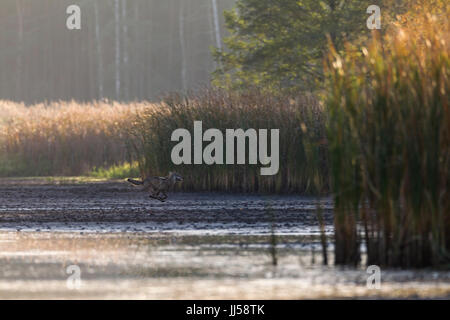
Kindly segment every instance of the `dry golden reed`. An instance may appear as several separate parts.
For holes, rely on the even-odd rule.
[[[293,97],[273,97],[253,89],[243,94],[216,89],[206,89],[190,96],[170,95],[161,103],[122,104],[105,102],[82,104],[74,102],[65,102],[27,106],[10,102],[0,102],[1,121],[0,126],[0,176],[17,176],[78,175],[89,174],[109,176],[120,170],[120,177],[135,169],[125,170],[124,163],[137,163],[142,177],[153,175],[165,175],[174,169],[185,177],[182,189],[192,191],[297,192],[313,194],[328,192],[327,152],[325,134],[325,120],[322,106],[312,94]],[[194,121],[203,121],[204,131],[208,128],[227,129],[280,129],[280,171],[276,176],[262,177],[259,173],[259,166],[241,165],[232,166],[224,165],[190,165],[174,166],[170,157],[172,148],[177,143],[171,142],[171,133],[178,128],[192,129]]]
[[[153,105],[147,104],[121,104],[104,101],[87,104],[82,104],[74,102],[58,102],[28,106],[6,101],[0,101],[0,175],[9,176],[79,175],[83,174],[95,167],[106,167],[117,164],[121,164],[129,159],[126,147],[127,136],[124,130],[139,109],[148,108]]]
[[[349,46],[341,55],[332,49],[327,66],[329,85],[327,106],[331,185],[335,201],[335,255],[337,264],[357,264],[360,259],[360,246],[363,242],[367,249],[368,263],[400,267],[421,267],[448,264],[450,260],[450,114],[449,106],[450,78],[450,33],[448,19],[440,20],[435,16],[428,15],[416,20],[421,29],[397,27],[384,36],[375,35],[366,48],[360,49]]]

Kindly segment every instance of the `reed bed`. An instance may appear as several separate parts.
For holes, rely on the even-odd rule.
[[[206,89],[193,95],[184,96],[173,94],[157,104],[144,103],[122,104],[104,101],[87,104],[64,102],[27,106],[6,101],[0,102],[0,176],[65,176],[86,175],[121,178],[128,174],[135,175],[138,171],[142,177],[153,175],[165,175],[170,171],[177,171],[185,177],[182,189],[193,191],[274,192],[299,192],[307,194],[325,193],[328,189],[327,150],[325,135],[325,120],[323,110],[317,99],[310,95],[295,97],[272,97],[252,89],[245,93],[236,93],[215,89]],[[227,129],[280,129],[280,171],[276,176],[260,176],[260,165],[187,165],[175,166],[170,157],[172,149],[176,143],[171,141],[172,132],[179,128],[186,128],[193,134],[193,121],[203,121],[203,132],[210,128],[217,128],[223,132]]]
[[[327,101],[331,184],[335,201],[335,258],[337,264],[358,264],[360,260],[360,248],[362,243],[367,247],[368,263],[396,267],[421,267],[447,265],[450,261],[450,124],[449,95],[450,57],[449,24],[447,19],[438,21],[434,17],[426,16],[421,24],[421,29],[413,32],[399,27],[384,36],[374,35],[367,47],[360,50],[349,45],[344,52],[339,54],[333,48],[327,63],[328,84]]]
[[[325,134],[325,117],[319,102],[313,96],[286,97],[280,98],[267,95],[255,90],[250,90],[244,94],[216,89],[206,89],[193,95],[186,96],[174,95],[167,97],[161,107],[157,108],[141,110],[135,120],[129,135],[133,137],[130,141],[134,159],[138,161],[142,172],[146,175],[166,174],[173,169],[185,177],[182,186],[184,190],[199,191],[266,192],[297,192],[314,194],[327,192],[328,186],[327,156]],[[180,128],[188,129],[193,136],[194,121],[203,121],[203,132],[210,128],[216,128],[225,133],[225,129],[280,129],[280,170],[276,176],[260,176],[260,165],[173,165],[170,157],[172,148],[176,143],[171,141],[171,135],[174,130]]]
[[[138,110],[144,108],[151,108],[151,104],[125,104],[111,103],[106,101],[87,104],[81,104],[74,102],[62,102],[29,106],[0,100],[0,176],[46,176],[63,175],[67,176],[85,174],[95,167],[100,168],[121,164],[130,159],[127,150],[127,138],[125,128],[129,125]]]

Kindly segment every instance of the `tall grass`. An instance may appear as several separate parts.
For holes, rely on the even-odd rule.
[[[375,35],[371,43],[360,51],[349,46],[341,55],[332,49],[327,65],[329,89],[327,102],[331,184],[335,200],[335,256],[337,264],[358,264],[360,257],[360,246],[363,242],[367,246],[368,263],[373,264],[404,267],[424,267],[450,262],[450,112],[449,107],[450,45],[448,20],[436,22],[435,18],[429,16],[424,19],[420,33],[398,28],[382,38]]]
[[[297,97],[275,98],[257,91],[250,91],[246,93],[236,93],[215,89],[209,89],[190,96],[170,95],[159,108],[141,110],[134,122],[133,129],[130,133],[134,157],[139,161],[142,172],[148,175],[166,174],[168,171],[175,170],[184,176],[183,188],[187,190],[255,192],[287,192],[320,193],[328,189],[327,157],[324,125],[325,121],[321,106],[315,98],[306,96]],[[210,128],[216,128],[225,133],[225,129],[280,129],[280,170],[276,176],[261,176],[258,165],[187,165],[173,166],[170,156],[172,148],[176,143],[171,142],[171,134],[177,128],[187,128],[193,136],[193,121],[203,121],[203,132]]]
[[[277,98],[252,90],[245,94],[208,89],[194,95],[187,96],[171,95],[160,104],[123,104],[104,102],[81,104],[74,102],[64,102],[27,106],[10,102],[0,102],[0,176],[34,176],[63,175],[70,176],[84,174],[99,177],[115,178],[137,173],[136,162],[141,176],[164,175],[174,169],[184,176],[183,190],[224,191],[322,193],[328,190],[327,156],[324,113],[318,101],[312,96]],[[259,166],[253,165],[190,165],[174,166],[170,157],[174,144],[171,140],[172,131],[184,127],[192,132],[194,121],[203,121],[203,129],[216,128],[223,132],[227,129],[280,129],[280,170],[278,175],[271,177],[260,175]]]
[[[96,102],[89,104],[79,104],[75,102],[64,102],[29,106],[0,100],[0,176],[7,176],[77,175],[87,173],[94,167],[98,168],[121,164],[129,159],[126,146],[128,140],[125,129],[130,123],[138,110],[152,105],[131,104],[127,105],[104,102]]]

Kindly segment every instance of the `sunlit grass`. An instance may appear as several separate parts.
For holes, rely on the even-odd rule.
[[[119,165],[114,165],[110,167],[106,168],[94,168],[87,176],[98,178],[105,179],[123,179],[133,177],[139,177],[140,173],[138,165],[136,162],[130,163],[126,162],[126,163]]]
[[[187,97],[172,95],[159,104],[123,104],[104,102],[85,104],[66,102],[27,106],[10,102],[0,102],[0,112],[2,119],[0,126],[0,176],[88,176],[93,178],[110,179],[155,175],[164,176],[170,171],[178,171],[184,178],[183,189],[191,191],[201,191],[298,192],[312,194],[323,193],[328,190],[327,158],[324,113],[317,99],[312,96],[304,95],[293,97],[277,98],[251,90],[245,94],[241,94],[211,89]],[[239,165],[233,166],[222,165],[174,166],[170,157],[174,143],[170,141],[174,129],[185,128],[192,131],[194,121],[203,121],[204,131],[208,128],[227,129],[280,129],[280,173],[273,177],[262,177],[259,172],[260,166]]]
[[[24,176],[79,175],[86,174],[95,167],[102,168],[121,164],[128,161],[126,130],[138,109],[151,108],[152,104],[122,104],[106,102],[95,102],[88,104],[82,104],[74,102],[64,102],[26,106],[12,102],[0,101],[0,176]]]

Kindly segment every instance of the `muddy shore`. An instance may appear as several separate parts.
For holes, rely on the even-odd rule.
[[[0,230],[33,231],[73,231],[96,232],[144,232],[175,231],[215,233],[238,233],[247,234],[266,233],[271,230],[271,224],[275,223],[277,233],[318,233],[316,210],[319,202],[324,210],[329,232],[332,227],[332,204],[330,199],[318,201],[313,198],[293,196],[279,196],[205,193],[172,193],[165,204],[149,198],[146,193],[139,192],[125,183],[102,183],[79,185],[36,185],[30,184],[12,185],[0,183]]]

